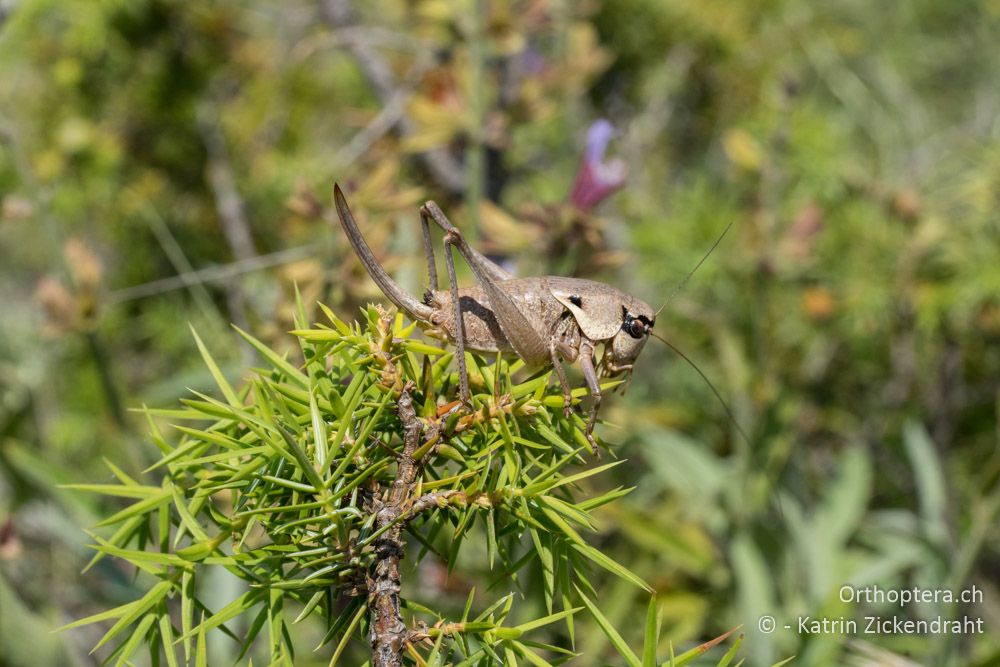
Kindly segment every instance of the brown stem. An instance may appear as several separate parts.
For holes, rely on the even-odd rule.
[[[362,40],[351,40],[346,44],[383,106],[393,106],[398,88],[396,78],[389,64],[371,44]],[[466,180],[464,168],[444,147],[421,152],[419,156],[428,172],[432,175],[439,186],[451,193],[460,195],[465,192]],[[332,27],[343,28],[356,25],[356,16],[350,0],[319,0],[320,12],[324,21]],[[417,130],[416,124],[404,113],[395,118],[396,130],[403,137],[414,135]]]
[[[405,649],[408,633],[400,613],[400,583],[399,562],[404,556],[404,546],[401,534],[405,522],[397,520],[403,516],[408,499],[412,496],[419,466],[413,455],[419,446],[423,432],[423,424],[417,417],[410,394],[413,384],[409,382],[402,390],[398,403],[398,414],[404,429],[404,447],[399,459],[397,473],[387,497],[376,515],[376,529],[392,526],[375,544],[375,560],[368,579],[368,602],[371,619],[370,639],[373,667],[398,667],[402,665],[402,654]]]
[[[258,256],[244,202],[238,190],[226,143],[215,111],[207,104],[199,111],[199,125],[207,155],[207,179],[215,199],[216,208],[227,243],[237,261],[250,261]],[[239,281],[233,278],[229,283],[226,295],[230,313],[236,325],[244,329],[249,328],[245,297]],[[247,342],[240,341],[245,362],[252,363],[255,355]]]

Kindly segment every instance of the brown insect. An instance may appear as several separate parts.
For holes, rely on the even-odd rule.
[[[599,379],[630,373],[653,328],[657,313],[644,301],[605,284],[591,280],[554,276],[517,278],[470,246],[433,201],[422,205],[420,213],[430,285],[422,300],[402,290],[374,257],[352,215],[339,185],[335,185],[334,198],[341,225],[370,276],[395,305],[424,326],[429,335],[445,338],[456,345],[461,399],[467,406],[471,403],[465,349],[520,357],[531,368],[554,367],[560,382],[567,416],[572,412],[571,389],[561,362],[578,363],[593,401],[584,432],[595,453],[597,445],[592,435],[602,397]],[[439,290],[429,222],[433,221],[445,232],[444,244],[450,289]],[[452,248],[456,248],[474,272],[478,286],[458,288]],[[595,352],[603,345],[603,354],[595,363]]]

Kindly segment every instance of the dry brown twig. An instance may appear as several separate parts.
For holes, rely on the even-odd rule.
[[[359,39],[344,40],[345,47],[352,53],[384,108],[377,118],[370,134],[375,134],[391,122],[401,137],[405,138],[414,134],[416,130],[414,123],[404,112],[408,92],[400,88],[388,63],[376,49],[371,41]],[[463,167],[446,149],[439,148],[420,153],[419,158],[440,187],[455,195],[464,194],[466,187],[466,179]],[[320,13],[324,21],[332,28],[342,29],[356,25],[357,21],[353,7],[348,0],[320,0]],[[368,141],[367,137],[360,137],[358,143]]]
[[[254,243],[243,199],[238,190],[225,138],[215,110],[206,104],[199,112],[198,124],[207,155],[207,179],[213,194],[218,215],[227,242],[236,260],[240,262],[251,261],[259,255]],[[227,285],[227,300],[232,318],[240,328],[249,329],[249,323],[243,291],[238,279],[231,279]],[[243,341],[241,347],[246,361],[252,362],[253,350]]]
[[[398,402],[398,414],[404,429],[404,447],[398,459],[397,473],[386,499],[376,515],[376,530],[390,527],[375,544],[376,558],[368,579],[369,609],[372,615],[370,638],[373,667],[396,667],[402,665],[402,656],[408,637],[408,631],[400,613],[400,582],[399,563],[405,554],[402,536],[404,521],[400,520],[406,511],[405,506],[414,493],[415,482],[420,466],[414,455],[420,444],[424,430],[423,424],[416,414],[410,393],[413,388],[412,382],[403,387]]]

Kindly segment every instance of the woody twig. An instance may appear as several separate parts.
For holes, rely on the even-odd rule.
[[[399,564],[404,555],[402,533],[404,522],[399,520],[405,514],[407,501],[413,496],[420,463],[413,457],[420,444],[424,429],[416,414],[411,396],[412,384],[407,384],[402,390],[398,403],[398,414],[403,426],[404,446],[399,458],[396,476],[388,493],[376,515],[376,531],[389,527],[375,545],[376,558],[368,577],[369,607],[371,618],[370,642],[372,649],[372,667],[396,667],[402,665],[402,654],[405,648],[408,632],[400,613],[400,593],[401,585]]]

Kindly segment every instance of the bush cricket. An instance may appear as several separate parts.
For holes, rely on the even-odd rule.
[[[592,399],[584,434],[595,454],[598,446],[592,435],[602,398],[599,379],[630,373],[653,328],[657,313],[646,302],[608,285],[591,280],[556,276],[518,278],[470,246],[435,203],[430,200],[419,209],[430,287],[422,300],[404,291],[380,265],[361,234],[339,185],[334,186],[334,198],[339,220],[356,253],[373,280],[395,305],[423,326],[429,335],[444,338],[456,345],[461,401],[470,407],[471,401],[465,351],[492,352],[521,358],[529,368],[553,367],[560,383],[567,417],[573,412],[571,390],[562,362],[579,364]],[[439,290],[430,227],[432,221],[444,231],[444,250],[449,282],[448,290]],[[478,285],[458,288],[452,248],[456,249],[474,272]],[[603,346],[603,355],[595,362],[597,346]]]

